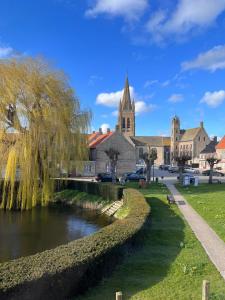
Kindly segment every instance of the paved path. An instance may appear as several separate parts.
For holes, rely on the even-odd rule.
[[[190,206],[182,195],[178,191],[173,184],[165,183],[173,195],[178,206],[184,217],[190,226],[211,260],[218,270],[223,278],[225,279],[225,244],[218,236],[215,232],[195,210]]]

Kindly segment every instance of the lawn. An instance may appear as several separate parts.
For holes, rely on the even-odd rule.
[[[207,184],[202,184],[197,187],[192,186],[188,187],[182,187],[178,185],[177,186],[178,189],[183,195],[195,210],[199,213],[223,240],[225,241],[225,184],[215,184],[211,185]]]
[[[162,185],[152,185],[150,189],[146,190],[142,190],[152,208],[152,224],[147,228],[146,235],[141,248],[127,258],[116,268],[111,277],[105,279],[96,287],[89,290],[84,296],[76,297],[76,300],[114,300],[116,291],[123,291],[124,300],[130,299],[151,300],[201,300],[201,289],[203,278],[211,281],[211,299],[225,299],[225,284],[222,278],[209,260],[206,254],[189,227],[183,219],[178,209],[175,205],[169,207],[166,200],[167,189]]]

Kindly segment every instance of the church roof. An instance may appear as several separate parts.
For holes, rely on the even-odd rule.
[[[208,154],[215,153],[216,151],[216,145],[219,143],[216,141],[212,141],[199,153],[202,154]]]
[[[124,91],[121,104],[121,109],[123,110],[132,111],[132,104],[130,94],[129,83],[128,78],[127,76],[125,83]]]
[[[221,140],[216,147],[216,149],[225,149],[225,135]]]
[[[183,135],[181,137],[180,141],[188,141],[193,140],[198,133],[200,128],[199,126],[198,128],[194,128],[185,130],[183,130]]]
[[[157,147],[164,146],[170,146],[170,141],[171,141],[170,137],[156,136],[134,136],[136,137],[131,137],[132,140],[136,146],[145,146],[146,144],[149,145]]]

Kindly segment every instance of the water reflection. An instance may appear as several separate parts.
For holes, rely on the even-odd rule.
[[[100,215],[94,211],[75,208],[56,206],[58,207],[36,208],[31,211],[26,212],[10,212],[0,211],[0,262],[5,261],[23,256],[30,255],[44,250],[53,248],[59,245],[91,234],[97,231],[101,228],[111,223],[112,220],[104,216]]]

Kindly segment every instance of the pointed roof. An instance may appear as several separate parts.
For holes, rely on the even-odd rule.
[[[122,110],[124,110],[131,111],[132,109],[132,104],[131,100],[130,93],[129,85],[128,76],[126,78],[124,90],[122,101]]]
[[[225,149],[225,135],[221,140],[216,147],[216,149]]]

